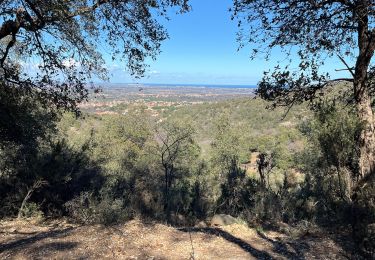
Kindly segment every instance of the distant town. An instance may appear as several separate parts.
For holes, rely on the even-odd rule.
[[[243,97],[254,97],[255,86],[216,86],[210,85],[206,86],[196,85],[189,86],[185,85],[154,85],[132,84],[113,84],[103,86],[98,93],[91,93],[88,101],[81,104],[80,108],[84,111],[100,115],[105,114],[125,114],[133,107],[142,107],[150,112],[153,116],[157,116],[163,111],[173,109],[178,107],[210,102],[214,102]]]

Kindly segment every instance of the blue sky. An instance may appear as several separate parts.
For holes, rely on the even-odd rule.
[[[188,84],[209,84],[254,85],[261,79],[263,71],[272,68],[281,57],[278,51],[274,51],[270,62],[260,58],[251,61],[249,57],[251,45],[237,52],[238,44],[236,40],[237,25],[235,21],[231,21],[229,10],[232,0],[191,0],[192,11],[182,15],[171,15],[171,21],[162,21],[171,37],[162,44],[162,52],[155,61],[147,62],[150,66],[144,78],[136,80],[124,71],[124,64],[114,63],[109,64],[111,74],[110,83],[145,83]],[[337,61],[333,61],[327,65],[328,70],[332,70],[337,65]]]
[[[228,10],[232,2],[231,0],[191,0],[192,9],[193,8],[191,12],[181,15],[171,15],[171,21],[162,21],[168,31],[170,38],[162,43],[162,53],[158,56],[156,61],[147,62],[150,66],[146,75],[142,80],[136,80],[130,77],[128,73],[124,72],[124,65],[115,63],[110,65],[112,75],[110,81],[114,83],[137,82],[179,84],[233,84],[254,85],[259,80],[263,70],[267,68],[267,62],[259,61],[251,61],[249,58],[249,52],[245,49],[237,52],[236,34],[237,30],[237,26],[235,22],[230,20],[230,14]]]

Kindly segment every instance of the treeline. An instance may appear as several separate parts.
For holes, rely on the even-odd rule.
[[[358,190],[353,184],[358,173],[358,136],[362,127],[352,110],[354,108],[331,99],[320,100],[308,112],[305,106],[291,111],[282,122],[283,110],[264,111],[265,102],[258,100],[231,100],[182,108],[156,119],[148,114],[147,110],[138,108],[130,109],[127,114],[99,116],[84,114],[78,118],[68,113],[58,116],[55,112],[38,105],[34,99],[5,99],[1,102],[8,102],[8,117],[1,120],[0,177],[0,217],[56,217],[67,216],[80,223],[92,223],[113,224],[136,217],[152,219],[178,225],[194,225],[218,213],[230,214],[252,224],[285,222],[291,224],[305,220],[325,226],[335,225],[350,228],[362,251],[370,255],[374,247],[373,231],[371,224],[375,222],[374,186],[368,185]]]

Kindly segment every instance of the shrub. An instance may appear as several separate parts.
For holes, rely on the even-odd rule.
[[[120,199],[100,198],[94,196],[93,193],[87,192],[83,192],[77,197],[70,201],[64,204],[70,216],[76,221],[80,223],[87,224],[99,224],[108,225],[120,222],[129,218],[130,217],[126,210],[123,206],[123,202]]]
[[[21,212],[21,216],[25,218],[33,218],[40,219],[40,220],[44,218],[44,215],[40,208],[40,205],[37,204],[32,202],[27,202],[29,203],[26,203]]]

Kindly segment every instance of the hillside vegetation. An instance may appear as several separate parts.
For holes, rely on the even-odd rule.
[[[37,134],[33,143],[6,143],[7,150],[2,150],[1,201],[1,217],[32,217],[42,220],[51,217],[68,217],[72,223],[113,225],[136,218],[145,221],[165,222],[177,226],[207,225],[215,214],[227,214],[252,227],[260,228],[265,225],[277,227],[284,223],[297,228],[303,222],[326,226],[347,227],[353,224],[347,206],[348,172],[355,164],[355,137],[360,127],[355,118],[348,113],[349,107],[323,100],[313,109],[303,106],[295,107],[286,114],[286,110],[280,108],[269,110],[265,101],[252,98],[239,98],[226,100],[185,105],[160,110],[156,117],[154,111],[141,104],[130,105],[126,109],[113,107],[116,113],[99,115],[92,113],[85,113],[77,119],[73,114],[66,113],[41,135]],[[371,243],[360,244],[364,250],[371,250]],[[46,111],[38,109],[34,116],[43,116]],[[33,120],[28,119],[33,128],[40,130]],[[362,237],[372,235],[368,233],[361,233]]]

